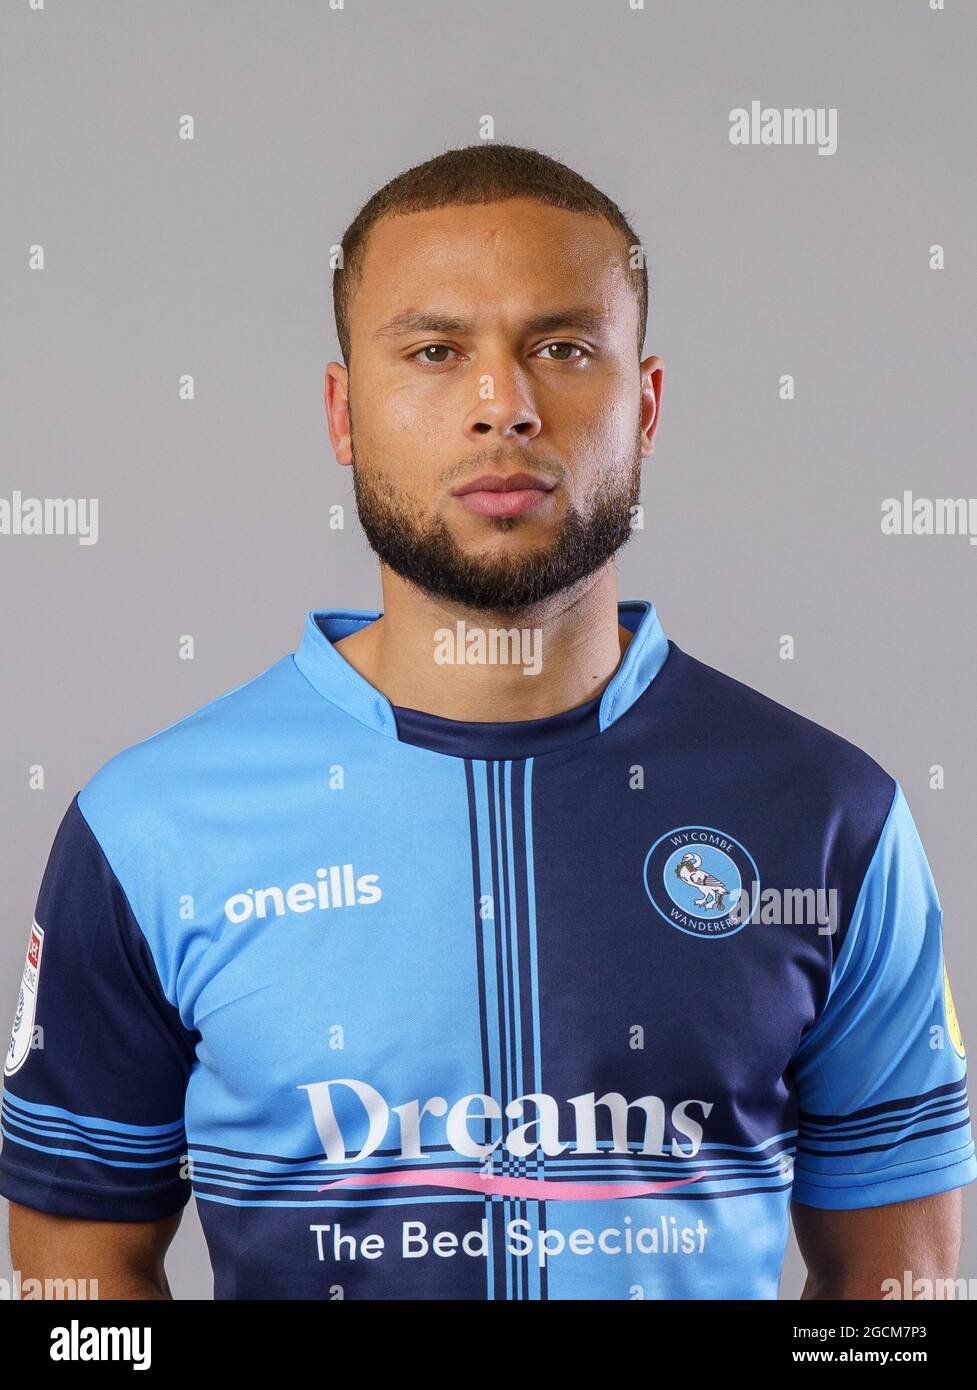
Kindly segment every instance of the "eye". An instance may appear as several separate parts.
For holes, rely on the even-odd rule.
[[[435,343],[423,347],[410,355],[411,360],[417,360],[423,365],[434,366],[443,364],[447,359],[443,357],[435,359],[423,356],[423,354],[436,353],[450,353],[455,351],[444,344]]]
[[[576,359],[568,356],[550,357],[546,359],[552,362],[570,362],[576,360],[582,360],[583,357],[589,356],[585,349],[574,343],[562,340],[556,340],[545,345],[541,351],[545,352],[552,348],[563,349],[569,349],[580,354],[580,357]]]
[[[560,355],[544,358],[553,363],[569,363],[589,358],[590,354],[586,349],[575,343],[563,340],[555,340],[543,346],[540,352],[546,353],[555,348]],[[448,364],[449,356],[456,351],[445,344],[433,343],[424,346],[409,355],[410,360],[416,360],[421,366],[431,367]],[[431,354],[442,354],[435,357]]]

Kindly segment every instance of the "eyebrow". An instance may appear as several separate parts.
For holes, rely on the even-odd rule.
[[[473,321],[432,311],[410,309],[398,314],[375,331],[374,338],[392,338],[415,332],[439,334],[470,334],[476,329]],[[570,328],[577,328],[589,333],[599,333],[606,325],[606,316],[587,306],[578,305],[564,307],[548,313],[531,317],[522,325],[525,331],[531,333],[544,333]]]

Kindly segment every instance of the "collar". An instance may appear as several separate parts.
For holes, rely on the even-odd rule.
[[[381,611],[341,609],[308,610],[302,637],[293,657],[298,668],[320,695],[375,732],[398,741],[412,743],[455,756],[479,758],[515,758],[537,755],[572,741],[604,732],[633,705],[655,679],[667,656],[670,647],[653,604],[644,600],[621,600],[618,605],[618,622],[634,634],[618,668],[602,695],[574,709],[541,719],[503,723],[485,723],[450,720],[425,712],[396,707],[345,660],[332,644],[381,617]]]

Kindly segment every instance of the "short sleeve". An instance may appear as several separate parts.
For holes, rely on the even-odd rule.
[[[185,1027],[176,1008],[165,998],[149,947],[114,871],[74,797],[52,844],[39,892],[4,1070],[0,1194],[13,1201],[54,1215],[122,1221],[157,1220],[180,1209],[190,1197],[183,1116],[185,1093],[199,1035]]]
[[[828,998],[819,1018],[802,1040],[791,1066],[799,1107],[793,1200],[818,1208],[866,1208],[936,1194],[975,1181],[977,1170],[968,1103],[965,1050],[952,999],[943,951],[942,910],[928,862],[902,790],[898,784],[834,964]]]

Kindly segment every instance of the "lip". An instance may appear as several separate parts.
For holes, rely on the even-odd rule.
[[[523,514],[536,509],[543,505],[556,486],[556,482],[524,471],[508,475],[486,474],[464,484],[453,493],[468,511],[491,517],[509,517]]]
[[[474,492],[506,492],[518,490],[539,490],[545,492],[552,491],[556,486],[555,482],[540,476],[521,471],[508,475],[488,474],[482,475],[462,485],[454,491],[454,496],[464,496]]]

